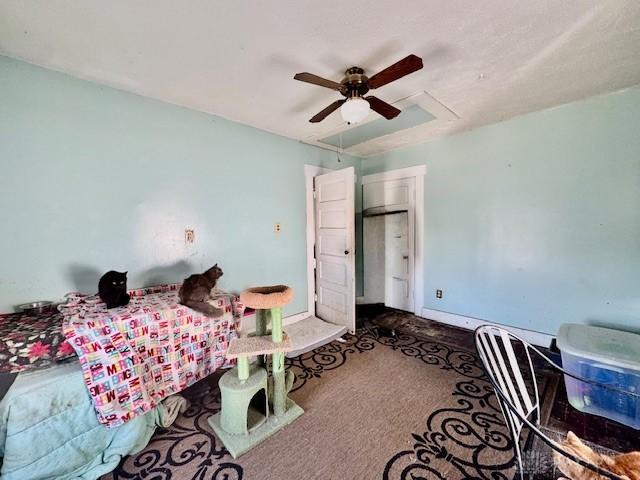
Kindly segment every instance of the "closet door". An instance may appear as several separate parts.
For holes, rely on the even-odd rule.
[[[410,250],[408,211],[384,215],[385,221],[385,306],[406,311],[413,311],[412,278],[412,270]]]

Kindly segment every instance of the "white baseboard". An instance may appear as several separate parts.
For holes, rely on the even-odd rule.
[[[363,296],[357,296],[356,299],[356,305],[365,304],[365,297]]]
[[[239,331],[241,335],[255,331],[256,325],[256,321],[255,314],[251,315],[245,316],[241,319],[240,327]],[[290,315],[283,318],[283,325],[289,325],[296,322],[311,316],[310,312],[301,312],[296,314]]]
[[[482,325],[489,324],[497,325],[517,335],[526,341],[534,345],[548,348],[551,344],[552,339],[555,338],[553,335],[501,324],[466,316],[425,308],[423,307],[421,317],[442,323],[467,329],[472,330]]]

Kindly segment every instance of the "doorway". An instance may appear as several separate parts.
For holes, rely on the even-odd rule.
[[[362,304],[376,304],[421,315],[423,296],[423,287],[422,246],[424,195],[423,191],[425,167],[422,166],[380,173],[363,177],[363,295],[358,302]]]
[[[355,169],[351,167],[339,170],[329,170],[318,166],[305,165],[306,193],[306,207],[308,311],[301,314],[301,318],[293,323],[285,326],[285,330],[292,340],[293,350],[287,356],[296,356],[330,342],[348,332],[355,333]]]
[[[307,261],[308,309],[293,323],[285,326],[295,344],[294,351],[286,355],[293,356],[303,353],[338,338],[347,332],[354,333],[356,325],[355,258],[361,253],[355,251],[355,211],[356,195],[362,195],[364,232],[377,226],[377,234],[364,237],[365,244],[363,254],[365,271],[362,280],[365,289],[377,285],[380,302],[398,309],[420,314],[423,306],[422,269],[423,189],[426,166],[420,166],[369,175],[362,177],[362,189],[355,189],[357,180],[353,166],[338,171],[305,164],[307,231]],[[367,269],[367,261],[383,263],[379,271]],[[370,242],[379,244],[372,249],[375,255],[367,254]]]

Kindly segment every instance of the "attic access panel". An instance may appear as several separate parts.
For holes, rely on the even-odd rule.
[[[319,142],[336,147],[347,148],[379,137],[410,128],[435,120],[436,117],[425,110],[418,105],[412,105],[402,110],[401,114],[393,120],[388,120],[381,118],[349,129],[343,132],[320,139]],[[342,135],[342,144],[340,144],[340,135]]]

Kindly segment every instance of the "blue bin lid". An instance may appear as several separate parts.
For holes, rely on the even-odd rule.
[[[613,329],[579,324],[562,324],[557,335],[557,346],[561,351],[572,355],[596,360],[610,365],[633,370],[640,371],[640,335]]]

